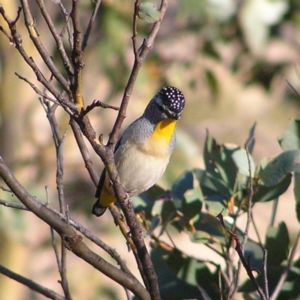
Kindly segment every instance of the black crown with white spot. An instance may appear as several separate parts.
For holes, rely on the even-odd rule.
[[[170,118],[179,119],[185,105],[185,100],[184,96],[180,90],[174,87],[168,86],[169,87],[164,87],[159,91],[158,95],[161,100],[161,102],[160,109],[164,111]]]

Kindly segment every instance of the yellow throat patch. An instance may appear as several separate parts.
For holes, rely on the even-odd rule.
[[[157,156],[159,157],[163,157],[169,154],[169,147],[172,136],[173,135],[176,124],[176,120],[171,119],[167,119],[158,123],[155,127],[153,132],[145,142],[140,149],[151,155]]]
[[[172,136],[173,135],[176,124],[177,121],[173,119],[165,119],[157,124],[154,129],[153,134],[152,132],[151,138],[155,140],[159,140],[164,142],[167,144],[169,144]]]

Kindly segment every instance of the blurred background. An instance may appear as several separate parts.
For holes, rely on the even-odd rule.
[[[124,127],[140,116],[151,97],[164,85],[172,85],[181,89],[186,98],[186,108],[178,125],[177,136],[178,143],[167,171],[159,183],[166,189],[184,170],[202,166],[202,152],[206,129],[220,143],[231,143],[243,146],[251,126],[257,121],[256,136],[257,140],[253,155],[257,163],[264,157],[270,158],[281,151],[277,139],[285,130],[290,120],[299,116],[299,98],[289,86],[287,81],[299,90],[298,65],[300,45],[300,2],[296,0],[247,0],[243,1],[233,0],[169,0],[169,7],[154,46],[140,72],[133,91]],[[0,39],[0,154],[14,171],[17,178],[31,193],[46,203],[47,193],[51,206],[58,207],[55,178],[56,162],[51,130],[45,113],[37,96],[27,83],[18,79],[15,72],[25,77],[41,89],[30,69],[22,60],[18,53],[2,33]],[[87,106],[95,99],[118,106],[133,63],[132,37],[132,18],[134,1],[103,0],[84,56],[83,95]],[[60,293],[59,277],[51,244],[50,229],[30,213],[0,206],[0,263],[12,270]],[[94,232],[107,243],[118,251],[137,273],[132,257],[108,212],[100,220],[89,214],[94,200],[95,189],[86,170],[69,126],[69,117],[62,110],[57,113],[61,133],[66,135],[64,146],[64,177],[66,198],[70,208],[70,215]],[[70,253],[68,257],[69,283],[75,299],[104,299],[125,299],[124,290]],[[45,299],[21,285],[0,275],[0,299]],[[106,140],[115,120],[116,111],[98,108],[89,113],[92,123],[98,134],[103,134]],[[61,70],[64,71],[55,49],[55,44],[34,2],[30,1],[32,10],[41,39]],[[288,192],[279,203],[282,213],[282,220],[286,220],[289,228],[297,228],[292,192]],[[42,70],[47,69],[32,46],[22,16],[17,25],[24,46]],[[64,28],[65,20],[56,1],[45,1],[59,32]],[[81,26],[85,31],[94,5],[92,1],[82,0],[80,4]],[[2,0],[3,8],[13,18],[17,15],[18,0]],[[138,24],[138,45],[146,37],[151,25],[139,19]],[[263,229],[269,212],[260,210],[258,203],[255,213]],[[103,167],[101,160],[91,151],[93,162],[100,173]],[[0,198],[17,202],[10,194],[0,190]],[[106,254],[91,244],[92,249],[110,260]],[[61,1],[69,11],[70,1]],[[0,25],[6,27],[1,18]],[[159,1],[150,1],[159,5]]]

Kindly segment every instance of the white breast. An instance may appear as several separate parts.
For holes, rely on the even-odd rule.
[[[118,148],[115,154],[115,158],[116,166],[118,170],[121,181],[126,191],[130,196],[137,195],[145,191],[155,184],[160,177],[161,177],[165,170],[169,161],[170,155],[158,156],[153,156],[150,152],[141,151],[134,143],[127,142]]]

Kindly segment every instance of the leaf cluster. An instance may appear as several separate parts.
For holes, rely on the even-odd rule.
[[[264,159],[257,165],[251,155],[255,146],[255,123],[251,129],[243,147],[231,144],[220,144],[207,132],[203,153],[204,167],[186,171],[173,183],[170,192],[156,186],[134,200],[135,208],[139,213],[152,240],[152,258],[156,266],[162,293],[166,298],[173,299],[192,298],[217,299],[221,293],[227,299],[232,299],[237,289],[240,269],[234,260],[233,254],[237,251],[246,269],[251,275],[249,279],[244,278],[238,290],[247,299],[257,299],[259,288],[264,299],[269,299],[268,294],[272,295],[270,299],[293,299],[300,295],[299,258],[294,260],[291,242],[294,233],[289,231],[284,221],[275,224],[274,219],[278,213],[275,205],[264,237],[260,234],[261,229],[256,227],[255,216],[251,210],[259,203],[265,204],[270,201],[276,203],[292,183],[292,173],[294,173],[294,194],[296,202],[296,213],[299,222],[299,190],[300,120],[292,120],[288,128],[279,140],[283,152],[271,159]],[[249,236],[248,227],[244,228],[239,220],[246,217],[251,221],[256,233],[254,237]],[[201,254],[202,248],[200,243],[214,253],[217,259],[204,259]],[[191,244],[183,245],[176,241],[184,238],[187,234]],[[199,248],[199,255],[190,255],[188,250]],[[281,282],[284,275],[285,281]]]

